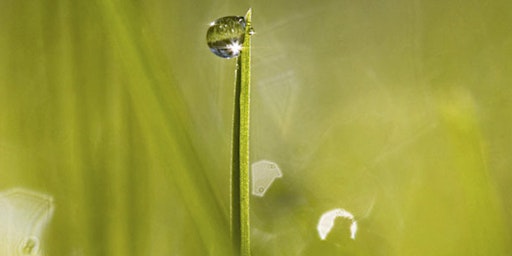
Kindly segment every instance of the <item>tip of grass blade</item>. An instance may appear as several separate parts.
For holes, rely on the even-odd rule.
[[[245,16],[245,19],[247,23],[250,23],[252,14],[252,8],[253,7],[249,8]]]

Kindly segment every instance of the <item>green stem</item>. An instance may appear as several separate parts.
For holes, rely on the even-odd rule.
[[[250,108],[250,91],[251,35],[251,17],[252,11],[250,8],[245,16],[246,26],[243,47],[238,59],[236,80],[235,85],[235,98],[233,124],[232,173],[231,176],[232,183],[231,200],[231,209],[232,235],[236,251],[239,251],[241,256],[250,256],[250,216],[249,165],[249,130]]]

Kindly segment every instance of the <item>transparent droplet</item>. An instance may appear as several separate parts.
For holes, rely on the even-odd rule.
[[[223,17],[216,20],[211,23],[206,36],[208,46],[213,53],[220,57],[225,58],[230,58],[237,57],[240,53],[244,39],[245,30],[246,24],[244,17],[238,16],[226,16],[228,17]]]

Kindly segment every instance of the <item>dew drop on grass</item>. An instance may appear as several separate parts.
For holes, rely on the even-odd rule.
[[[244,39],[244,36],[246,24],[244,17],[238,16],[226,16],[228,17],[223,17],[216,20],[211,23],[208,29],[206,38],[208,46],[213,53],[220,57],[229,59],[230,58],[237,57],[240,53]]]

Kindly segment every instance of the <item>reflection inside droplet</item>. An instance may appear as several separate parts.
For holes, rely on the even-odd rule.
[[[206,36],[208,46],[213,53],[220,57],[225,58],[230,58],[237,57],[240,53],[244,39],[245,30],[246,24],[244,17],[236,16],[226,16],[228,17],[223,17],[216,20],[211,23]]]

